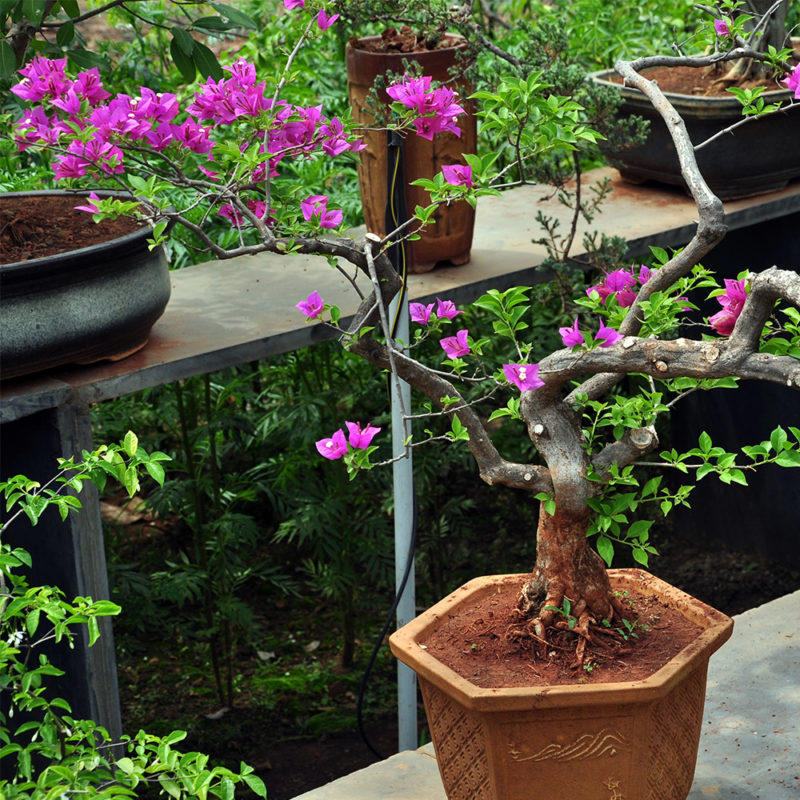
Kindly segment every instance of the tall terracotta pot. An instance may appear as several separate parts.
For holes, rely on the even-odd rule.
[[[466,99],[472,90],[463,79],[449,85],[458,90],[461,103],[469,112],[459,118],[460,138],[449,132],[438,133],[431,142],[413,134],[406,135],[403,144],[405,206],[411,213],[417,205],[427,206],[430,201],[429,193],[409,183],[420,178],[433,178],[443,165],[464,163],[462,154],[477,152],[477,130],[476,119]],[[441,82],[452,80],[448,70],[456,64],[456,54],[463,45],[416,53],[374,52],[356,47],[352,42],[347,44],[346,55],[349,97],[354,121],[368,127],[375,124],[375,118],[365,109],[366,99],[377,75],[383,75],[389,70],[396,74],[403,74],[403,59],[419,63],[424,75]],[[465,201],[437,208],[435,222],[424,229],[420,239],[405,244],[409,272],[428,272],[439,263],[464,264],[469,260],[475,217],[474,209]],[[385,235],[385,216],[387,200],[387,135],[385,131],[366,130],[361,134],[367,146],[361,153],[358,170],[363,209],[368,231]],[[380,99],[387,103],[391,102],[385,92],[380,92]],[[379,41],[381,37],[368,37],[361,42]]]
[[[524,575],[489,576],[472,580],[392,635],[389,642],[396,657],[417,671],[438,763],[448,800],[529,800],[534,797],[556,800],[685,800],[691,787],[700,737],[709,657],[731,636],[733,622],[726,616],[640,569],[610,570],[612,586],[657,596],[664,604],[675,608],[702,629],[697,638],[648,679],[629,682],[518,688],[480,688],[442,664],[420,644],[430,632],[481,596],[496,592],[499,584],[523,584]]]

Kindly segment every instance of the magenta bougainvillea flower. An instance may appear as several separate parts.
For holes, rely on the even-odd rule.
[[[709,318],[709,322],[713,329],[723,336],[730,336],[746,300],[747,296],[744,279],[740,280],[725,279],[725,293],[716,298],[722,307],[721,311]]]
[[[315,319],[323,313],[324,309],[324,304],[322,299],[316,290],[311,292],[307,299],[296,304],[296,306],[308,319]]]
[[[362,430],[361,423],[346,421],[345,424],[349,433],[349,444],[353,447],[360,449],[367,449],[375,435],[382,429],[368,424]]]
[[[468,329],[462,329],[457,332],[455,336],[451,337],[447,337],[440,340],[440,344],[449,358],[452,359],[469,354],[470,350],[468,343]]]
[[[218,214],[227,219],[234,225],[238,227],[249,226],[253,223],[229,203],[220,207]],[[263,219],[266,211],[266,202],[258,200],[247,200],[247,206],[254,216]],[[270,215],[265,221],[267,225],[273,225],[276,219]],[[273,208],[270,212],[274,212]]]
[[[409,303],[409,313],[411,321],[424,325],[428,325],[434,304],[424,305],[421,303]]]
[[[318,28],[322,31],[326,30],[334,24],[339,19],[340,15],[338,14],[328,15],[323,7],[321,8],[316,18]]]
[[[301,8],[305,5],[305,0],[283,0],[284,5],[287,10],[293,10],[296,8]]]
[[[615,270],[607,274],[601,283],[590,287],[586,291],[588,297],[594,292],[599,294],[601,302],[604,303],[609,296],[632,286],[636,284],[636,278],[632,273],[625,270]]]
[[[253,185],[278,175],[277,166],[282,159],[298,153],[320,152],[335,157],[347,150],[355,152],[366,146],[361,139],[349,140],[339,119],[323,117],[320,105],[307,108],[269,99],[265,82],[258,82],[255,65],[242,58],[222,68],[230,75],[220,80],[209,78],[200,86],[184,110],[189,116],[179,123],[174,122],[181,110],[178,98],[172,93],[157,93],[147,87],[141,87],[139,96],[120,94],[112,97],[103,87],[97,68],[82,71],[74,81],[65,74],[66,60],[36,57],[20,71],[22,80],[11,90],[22,98],[39,104],[13,123],[14,136],[21,151],[39,144],[59,144],[63,152],[54,162],[53,171],[57,178],[83,177],[91,167],[112,175],[124,171],[122,146],[131,144],[161,152],[174,144],[210,159],[217,127],[245,118],[262,118],[265,111],[272,110],[269,129],[262,132],[259,154],[265,158],[254,167],[250,179]],[[327,204],[319,213],[322,227],[337,227],[340,212],[327,210]],[[198,168],[211,179],[216,179],[217,173],[199,164]],[[334,17],[322,15],[320,21],[329,24]],[[299,7],[304,3],[292,0],[286,6]],[[78,136],[77,131],[86,129],[91,135]]]
[[[419,117],[413,121],[418,136],[431,140],[438,132],[449,131],[460,137],[461,131],[456,123],[458,116],[467,112],[456,102],[457,98],[456,92],[446,87],[431,89],[432,79],[428,76],[414,78],[404,75],[399,81],[387,87],[386,92],[391,98],[416,111]]]
[[[98,212],[99,210],[96,203],[100,202],[100,198],[96,193],[92,192],[89,196],[88,202],[84,205],[74,206],[75,210],[79,210],[94,214]]]
[[[627,287],[616,293],[616,299],[619,306],[623,308],[626,308],[632,305],[636,298],[636,292],[632,289]]]
[[[65,73],[67,58],[51,59],[38,55],[25,66],[18,71],[23,77],[22,82],[10,88],[12,92],[22,99],[34,102],[38,102],[48,97],[53,98],[60,97],[68,91],[72,83]],[[110,96],[105,92],[106,97]]]
[[[503,367],[503,372],[507,380],[516,386],[521,391],[534,390],[546,385],[538,376],[539,364],[534,364],[530,365],[524,364],[505,364]]]
[[[342,223],[343,215],[342,210],[328,210],[327,205],[328,201],[328,197],[323,195],[311,195],[300,203],[303,216],[306,221],[311,221],[313,217],[318,217],[320,227],[330,229],[335,228]]]
[[[437,297],[436,300],[437,303],[436,314],[438,318],[452,320],[458,315],[463,313],[463,311],[456,309],[455,304],[449,300],[444,300],[444,301]]]
[[[800,64],[797,64],[794,68],[791,74],[787,78],[782,81],[787,87],[787,88],[795,93],[795,98],[800,100]]]
[[[572,326],[563,327],[559,328],[559,333],[565,346],[572,347],[584,344],[584,338],[578,327],[579,321],[577,317],[576,317]]]
[[[339,428],[331,437],[322,439],[315,442],[316,448],[321,455],[326,458],[332,460],[340,458],[347,453],[347,443],[343,431]]]
[[[721,36],[727,36],[731,34],[730,24],[725,20],[721,19],[714,20],[714,27],[717,34]]]
[[[601,341],[600,348],[606,348],[610,347],[623,338],[615,329],[607,326],[601,321],[599,330],[594,338]]]
[[[467,165],[453,164],[455,165],[444,165],[442,168],[442,173],[446,182],[451,185],[462,186],[469,188],[473,187],[472,172],[472,168]]]

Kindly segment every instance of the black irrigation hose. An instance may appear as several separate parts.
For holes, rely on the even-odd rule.
[[[379,652],[391,625],[408,580],[414,561],[417,536],[417,501],[415,489],[412,488],[413,504],[411,540],[403,576],[392,605],[372,652],[362,677],[357,698],[357,720],[359,733],[367,747],[377,758],[382,759],[386,757],[378,751],[369,739],[364,728],[363,719],[363,702],[369,678]],[[387,183],[389,187],[385,217],[385,228],[387,232],[395,230],[406,216],[402,148],[402,137],[395,131],[389,131],[387,135]],[[392,324],[391,335],[395,334],[401,310],[403,298],[407,289],[407,267],[405,243],[402,238],[391,245],[387,252],[393,265],[402,278],[402,287],[397,299],[397,308]]]

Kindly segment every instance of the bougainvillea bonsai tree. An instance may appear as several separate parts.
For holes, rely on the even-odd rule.
[[[576,623],[578,662],[582,661],[595,624],[620,612],[606,572],[615,547],[630,546],[637,561],[646,564],[653,551],[647,520],[630,521],[638,506],[652,501],[665,513],[688,498],[692,483],[672,489],[657,476],[640,483],[635,467],[650,453],[664,466],[701,479],[712,472],[725,482],[746,483],[746,470],[767,463],[800,467],[800,428],[776,429],[768,440],[730,454],[699,430],[698,446],[685,453],[659,449],[656,423],[681,397],[698,389],[734,386],[738,380],[766,380],[800,390],[800,277],[793,271],[774,268],[718,284],[700,261],[725,235],[723,207],[700,176],[683,123],[657,86],[639,73],[654,63],[708,63],[746,57],[770,63],[778,78],[800,98],[800,70],[748,47],[720,48],[700,58],[645,59],[616,65],[627,81],[646,94],[672,130],[685,181],[698,207],[698,230],[685,248],[671,255],[656,248],[652,264],[616,265],[581,288],[558,331],[562,346],[547,355],[530,333],[533,289],[492,290],[474,303],[492,319],[491,331],[479,333],[459,324],[463,311],[444,298],[432,305],[410,304],[414,333],[409,343],[394,339],[387,310],[404,283],[387,253],[391,242],[421,233],[440,202],[475,202],[507,181],[507,169],[494,167],[499,152],[466,156],[426,183],[432,202],[384,239],[369,232],[360,242],[338,234],[343,215],[323,189],[307,196],[281,174],[284,160],[346,158],[362,146],[346,120],[326,117],[323,106],[300,107],[283,99],[298,48],[336,24],[336,7],[284,0],[299,34],[283,71],[271,82],[260,80],[253,65],[242,60],[226,67],[227,77],[198,85],[188,101],[142,89],[140,96],[107,96],[94,69],[69,78],[62,60],[34,59],[13,91],[32,105],[13,128],[20,147],[55,151],[54,173],[69,185],[98,182],[128,191],[131,199],[93,199],[80,205],[97,216],[135,212],[154,223],[158,240],[172,221],[192,229],[219,258],[262,252],[319,254],[348,277],[361,302],[348,326],[314,286],[297,302],[298,314],[335,327],[345,348],[412,385],[423,402],[422,416],[438,413],[450,420],[446,438],[467,445],[485,482],[517,488],[540,504],[535,566],[519,597],[525,626],[545,641],[567,599]],[[520,61],[494,43],[492,52],[504,61],[505,76],[492,91],[480,92],[478,116],[520,165],[560,156],[598,138],[574,99],[550,94],[539,73],[523,71]],[[437,136],[465,111],[464,98],[422,76],[410,74],[389,80],[395,129],[403,135]],[[326,459],[344,459],[352,471],[368,467],[381,439],[370,421],[344,421],[341,429],[320,439],[317,448]],[[683,318],[710,295],[720,305],[694,339],[679,334]],[[207,220],[221,213],[237,232],[235,244],[225,247],[204,231]],[[523,458],[502,456],[495,432],[517,425]],[[407,451],[435,434],[416,434],[405,441]]]

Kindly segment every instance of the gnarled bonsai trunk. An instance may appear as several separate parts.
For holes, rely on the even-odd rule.
[[[569,599],[570,613],[578,618],[585,614],[595,621],[612,616],[611,589],[604,562],[592,548],[587,537],[589,508],[582,514],[556,509],[555,514],[549,514],[541,503],[537,536],[537,560],[530,579],[521,590],[520,610],[527,615],[536,617],[543,628],[551,624],[556,614],[550,607],[562,608],[564,599]]]

